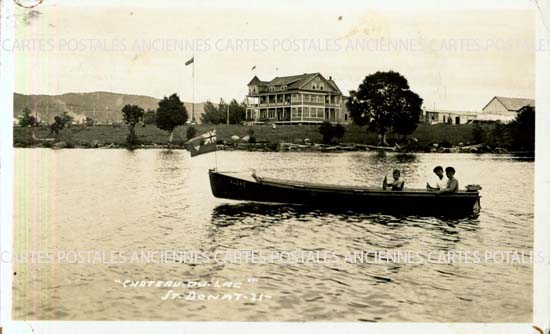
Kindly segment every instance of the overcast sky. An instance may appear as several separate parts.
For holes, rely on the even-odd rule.
[[[49,5],[47,0],[34,14],[26,10],[18,10],[16,41],[4,41],[1,48],[16,50],[16,92],[28,94],[60,94],[70,92],[107,91],[160,97],[176,92],[186,101],[192,101],[192,66],[184,66],[185,61],[195,56],[195,101],[227,99],[234,98],[242,100],[248,91],[246,85],[255,74],[264,81],[279,76],[316,72],[332,77],[344,93],[356,88],[366,75],[378,71],[397,70],[407,78],[412,89],[423,98],[425,107],[454,110],[480,110],[494,95],[535,98],[535,12],[531,10],[406,10],[311,8],[306,6],[279,8],[231,8],[197,7],[135,8]]]

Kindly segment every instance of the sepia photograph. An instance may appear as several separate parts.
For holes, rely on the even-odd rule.
[[[2,227],[2,322],[15,321],[23,332],[44,332],[48,322],[85,321],[241,323],[353,324],[357,330],[375,324],[504,324],[527,324],[528,333],[547,333],[548,323],[535,323],[549,315],[536,315],[537,302],[549,296],[536,293],[537,275],[549,267],[547,222],[547,198],[540,203],[539,194],[548,194],[548,173],[534,164],[548,162],[546,149],[534,131],[549,98],[540,95],[541,61],[550,52],[545,3],[509,0],[506,6],[456,5],[428,2],[368,5],[353,1],[256,3],[241,1],[132,1],[6,0],[1,2],[2,82],[10,89],[2,128],[9,141],[0,170],[4,181],[1,200],[11,223]]]

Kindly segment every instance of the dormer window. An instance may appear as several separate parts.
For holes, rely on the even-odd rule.
[[[284,84],[282,87],[281,85],[281,90],[286,90],[287,88],[286,84],[285,86]]]
[[[320,84],[319,87],[320,90],[324,90],[324,85],[322,84]]]
[[[271,86],[270,88],[269,86],[269,91],[272,92],[275,90],[275,87]]]

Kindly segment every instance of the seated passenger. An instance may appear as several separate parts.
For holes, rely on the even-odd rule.
[[[454,177],[455,173],[455,169],[452,167],[447,167],[445,170],[446,175],[449,180],[448,181],[447,185],[444,189],[440,189],[438,193],[452,193],[457,192],[459,188],[459,184],[457,179],[455,178]]]
[[[433,184],[434,186],[430,185],[430,183],[426,183],[426,188],[429,190],[439,190],[444,189],[447,187],[448,181],[447,177],[445,177],[444,171],[442,167],[440,166],[436,166],[433,170],[433,171],[437,176],[435,183]]]
[[[383,181],[383,186],[381,187],[385,190],[387,190],[390,186],[392,191],[400,191],[403,189],[404,185],[404,181],[400,176],[400,171],[396,169],[393,172],[393,181],[390,183],[388,183],[387,177],[386,175]]]

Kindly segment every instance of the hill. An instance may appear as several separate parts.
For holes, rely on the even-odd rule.
[[[54,116],[59,115],[66,112],[73,116],[76,122],[84,119],[85,117],[89,117],[101,123],[108,123],[122,120],[121,111],[122,107],[127,104],[134,104],[139,106],[146,110],[150,109],[155,110],[158,106],[159,99],[149,96],[122,94],[107,92],[92,92],[88,93],[68,93],[60,95],[27,95],[14,93],[14,109],[13,113],[14,117],[22,115],[23,111],[26,107],[37,113],[39,120],[45,121],[49,123],[53,121]],[[204,102],[199,103],[195,103],[195,118],[199,122],[204,109]],[[192,103],[188,102],[184,103],[191,120]]]

